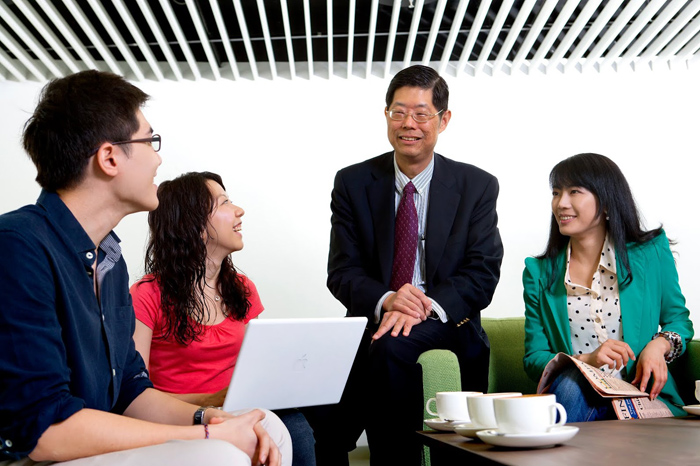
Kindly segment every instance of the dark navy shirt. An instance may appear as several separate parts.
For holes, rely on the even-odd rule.
[[[93,280],[96,246],[57,194],[43,191],[36,204],[0,216],[0,460],[26,456],[34,449],[42,433],[50,426],[66,419],[83,408],[122,413],[135,398],[147,388],[152,387],[143,360],[135,349],[132,337],[135,323],[128,283],[128,274],[116,235],[112,232],[100,243],[97,260],[99,299],[95,296]]]

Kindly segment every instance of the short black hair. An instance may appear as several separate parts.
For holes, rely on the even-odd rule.
[[[87,70],[54,80],[43,88],[37,107],[25,125],[23,136],[23,147],[37,168],[36,180],[42,188],[53,191],[75,187],[84,177],[88,160],[103,143],[127,140],[139,129],[137,111],[148,100],[149,96],[117,74],[92,70]],[[128,152],[128,145],[123,149]]]
[[[392,104],[396,90],[403,87],[417,87],[423,89],[430,89],[433,93],[433,106],[439,111],[448,109],[449,93],[449,89],[447,83],[433,68],[422,65],[414,65],[402,70],[394,76],[388,88],[386,95],[386,104],[387,108]]]

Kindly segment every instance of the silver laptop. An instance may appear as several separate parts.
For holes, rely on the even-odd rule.
[[[367,317],[340,317],[336,318],[267,319],[254,319],[248,323],[241,348],[223,407],[227,411],[249,408],[279,409],[337,403],[341,397],[364,330],[367,324]]]

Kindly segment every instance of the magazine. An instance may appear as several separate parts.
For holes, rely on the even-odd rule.
[[[674,416],[664,402],[658,399],[650,401],[648,393],[643,392],[633,385],[627,382],[568,355],[563,353],[558,353],[547,365],[544,370],[538,386],[537,393],[545,393],[551,384],[562,369],[573,363],[581,372],[600,396],[604,398],[610,398],[617,417],[621,420],[666,417]]]

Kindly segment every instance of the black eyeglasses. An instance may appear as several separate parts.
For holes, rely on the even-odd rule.
[[[112,145],[120,145],[134,143],[145,143],[151,146],[155,152],[159,151],[161,147],[161,136],[158,134],[154,134],[150,137],[146,138],[135,139],[124,141],[115,142],[111,142]]]

